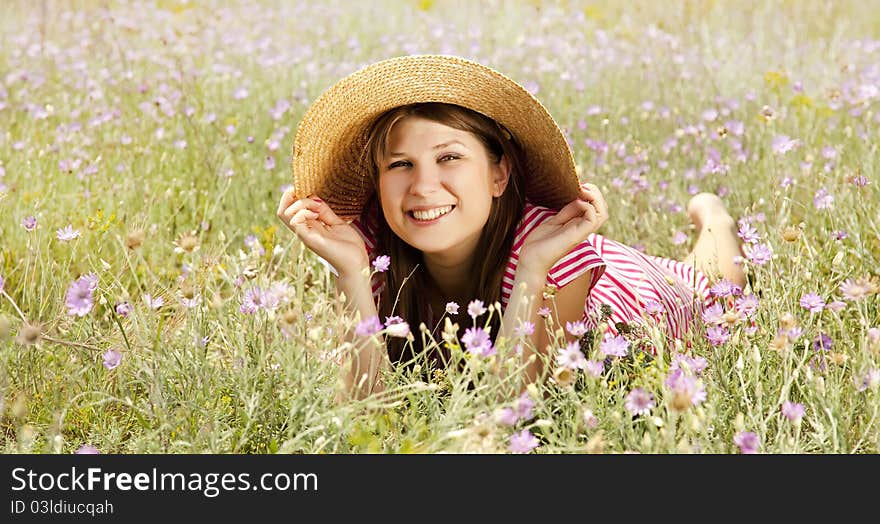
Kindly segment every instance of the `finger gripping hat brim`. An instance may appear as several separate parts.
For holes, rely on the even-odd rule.
[[[525,194],[532,203],[558,209],[578,196],[578,179],[571,150],[562,131],[544,106],[522,86],[499,72],[475,62],[458,57],[445,55],[415,55],[393,58],[372,64],[343,78],[323,93],[305,113],[296,131],[292,154],[292,165],[296,199],[316,193],[345,221],[359,216],[373,191],[369,159],[365,150],[368,131],[373,122],[386,111],[404,105],[423,102],[440,102],[459,105],[486,115],[504,126],[526,153]]]

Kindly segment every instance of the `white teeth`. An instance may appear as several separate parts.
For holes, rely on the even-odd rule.
[[[427,211],[417,211],[413,210],[412,213],[415,218],[419,220],[432,220],[447,213],[451,211],[453,206],[447,206],[438,208]]]

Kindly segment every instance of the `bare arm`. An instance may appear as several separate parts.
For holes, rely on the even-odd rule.
[[[363,337],[356,334],[354,325],[348,325],[344,332],[344,346],[347,350],[340,370],[342,389],[338,392],[337,401],[344,401],[350,399],[362,399],[385,388],[381,380],[381,371],[386,370],[390,367],[384,336],[380,334],[368,337]],[[338,292],[343,293],[345,297],[344,306],[345,313],[353,316],[356,322],[378,316],[377,308],[373,299],[368,270],[352,275],[341,274],[336,283]]]

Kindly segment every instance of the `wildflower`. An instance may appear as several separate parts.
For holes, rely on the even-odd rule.
[[[772,149],[776,154],[783,155],[793,150],[799,146],[801,142],[799,139],[792,139],[786,135],[779,135],[772,140]]]
[[[122,354],[112,349],[110,349],[102,355],[103,359],[103,363],[104,367],[110,370],[114,369],[120,365],[122,360]]]
[[[372,264],[374,269],[378,272],[383,272],[387,271],[390,265],[390,257],[386,255],[380,255],[374,260]]]
[[[675,245],[680,245],[684,243],[688,240],[688,235],[680,231],[676,231],[674,235],[673,234],[672,243]]]
[[[782,414],[790,421],[794,423],[798,423],[805,413],[805,408],[803,404],[790,402],[791,401],[785,401],[781,407]]]
[[[493,346],[489,336],[482,328],[476,327],[471,327],[466,330],[462,338],[462,342],[464,343],[466,348],[469,353],[484,357],[488,357],[495,353],[495,349]]]
[[[519,420],[528,420],[532,418],[532,411],[534,407],[534,403],[531,399],[527,391],[521,394],[514,404],[513,410]]]
[[[833,207],[834,197],[833,195],[829,194],[827,190],[823,187],[816,191],[814,195],[814,207],[819,210],[827,209],[831,209]]]
[[[498,423],[504,425],[508,426],[512,426],[516,425],[519,420],[513,408],[507,407],[496,411],[495,418]]]
[[[513,333],[515,337],[531,336],[534,332],[534,323],[527,321],[520,321],[519,325],[515,328]]]
[[[5,282],[1,274],[0,277],[0,291],[1,293],[4,289]]]
[[[813,314],[821,312],[825,305],[825,301],[818,295],[814,293],[804,293],[799,302],[801,307],[808,310]]]
[[[567,343],[566,348],[560,348],[557,357],[557,365],[573,370],[578,369],[582,369],[586,363],[586,360],[583,354],[580,350],[578,341]]]
[[[93,295],[94,287],[91,282],[87,277],[81,277],[73,282],[68,288],[66,296],[66,305],[69,309],[68,314],[82,317],[89,313],[94,305],[94,300]]]
[[[604,360],[589,360],[585,363],[583,368],[587,374],[595,378],[597,378],[601,375],[604,370]]]
[[[535,436],[527,429],[523,429],[522,431],[511,436],[510,441],[509,450],[514,453],[527,453],[536,448],[539,444],[539,442]]]
[[[706,338],[711,342],[713,346],[718,346],[726,343],[730,335],[727,327],[723,325],[719,325],[717,326],[712,326],[707,329]]]
[[[646,415],[650,413],[651,409],[655,406],[653,394],[646,391],[639,387],[637,387],[628,394],[625,399],[625,407],[632,415]]]
[[[801,231],[797,228],[792,226],[786,226],[786,228],[782,231],[781,236],[785,242],[793,242],[797,240],[800,236]]]
[[[709,324],[718,324],[722,323],[724,313],[723,308],[720,303],[716,302],[704,309],[701,315],[704,323]]]
[[[386,317],[385,325],[387,334],[395,337],[404,338],[410,334],[410,328],[408,323],[398,316],[394,316],[390,317]]]
[[[197,251],[200,247],[200,243],[196,231],[182,233],[173,243],[175,245],[174,252],[177,253],[191,253]]]
[[[33,216],[27,216],[21,220],[21,225],[26,231],[31,232],[37,228],[37,219]]]
[[[707,395],[704,387],[701,381],[694,376],[683,373],[680,368],[671,372],[666,379],[665,384],[674,395],[672,403],[672,407],[678,411],[685,411],[688,407],[698,405],[706,399]]]
[[[768,245],[762,243],[758,243],[746,249],[746,256],[749,261],[755,265],[762,266],[769,262],[772,258],[772,252]]]
[[[871,389],[875,389],[880,383],[880,369],[871,369],[858,378],[856,380],[857,391],[862,392]]]
[[[469,314],[474,320],[486,312],[483,301],[479,300],[474,300],[469,303],[467,310]]]
[[[588,428],[594,428],[598,426],[599,422],[598,418],[596,417],[591,409],[584,409],[582,415],[584,423]]]
[[[56,239],[63,241],[68,241],[72,240],[81,236],[80,231],[73,229],[72,225],[69,225],[64,228],[59,228],[56,232]]]
[[[760,240],[760,236],[755,228],[748,223],[742,223],[737,233],[738,236],[745,242],[751,244],[755,244]]]
[[[549,307],[540,307],[538,311],[538,315],[543,318],[547,318],[549,317],[551,312]]]
[[[757,453],[760,442],[758,436],[752,432],[741,431],[734,436],[734,443],[739,447],[742,454],[753,454]]]
[[[648,299],[645,303],[645,310],[649,315],[654,316],[659,315],[664,312],[664,307],[660,302],[653,300]]]
[[[448,302],[445,307],[447,314],[452,315],[457,315],[459,310],[459,306],[457,303],[453,302]]]
[[[754,315],[757,310],[759,300],[753,293],[748,295],[745,295],[737,299],[735,303],[735,307],[738,312],[747,317]]]
[[[623,357],[627,355],[630,343],[621,335],[617,335],[617,336],[603,340],[600,344],[600,351],[606,356],[614,356]]]
[[[738,296],[742,294],[742,289],[731,281],[726,279],[721,279],[710,288],[710,294],[717,297],[734,296]]]
[[[824,333],[820,333],[813,339],[812,346],[815,351],[825,351],[831,349],[833,345],[833,341],[830,336]]]
[[[97,448],[91,445],[81,445],[73,454],[100,454]]]
[[[379,332],[382,328],[381,322],[378,316],[374,316],[361,321],[357,325],[355,331],[356,334],[363,337],[370,336]]]
[[[154,298],[149,294],[144,294],[143,299],[147,307],[154,310],[159,309],[164,303],[164,298],[160,296]]]
[[[848,235],[846,231],[844,230],[836,230],[831,233],[831,237],[836,240],[839,241],[845,239]]]
[[[864,298],[872,292],[872,287],[870,282],[865,278],[863,277],[856,280],[849,279],[840,284],[839,289],[845,300],[856,301]]]
[[[560,386],[565,387],[573,384],[575,377],[574,371],[568,367],[560,366],[555,369],[553,375],[553,381]]]
[[[707,367],[708,363],[705,358],[699,356],[693,357],[680,353],[675,353],[673,356],[670,368],[671,371],[682,369],[691,373],[699,377]]]
[[[126,302],[122,302],[115,306],[115,311],[119,316],[126,317],[133,311],[133,307],[130,303]]]
[[[832,311],[832,312],[836,313],[847,307],[846,306],[846,303],[838,300],[836,300],[826,304],[825,308]]]
[[[584,321],[580,320],[573,323],[567,321],[565,325],[567,332],[571,334],[572,336],[579,337],[586,333],[588,329]]]

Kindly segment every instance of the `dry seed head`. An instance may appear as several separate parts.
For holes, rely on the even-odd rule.
[[[781,235],[784,241],[789,242],[793,242],[797,241],[800,237],[801,231],[797,228],[793,226],[788,226],[782,231]]]
[[[127,248],[134,250],[142,245],[145,238],[145,233],[143,229],[138,229],[128,233],[125,241]]]
[[[39,324],[24,323],[21,328],[18,336],[16,340],[20,345],[32,345],[37,343],[42,337],[42,326]]]
[[[282,315],[282,320],[288,324],[292,324],[298,320],[299,316],[298,312],[294,309],[290,309],[285,311]]]
[[[174,244],[176,245],[175,252],[183,252],[190,253],[195,251],[200,247],[199,239],[195,231],[182,233]]]

